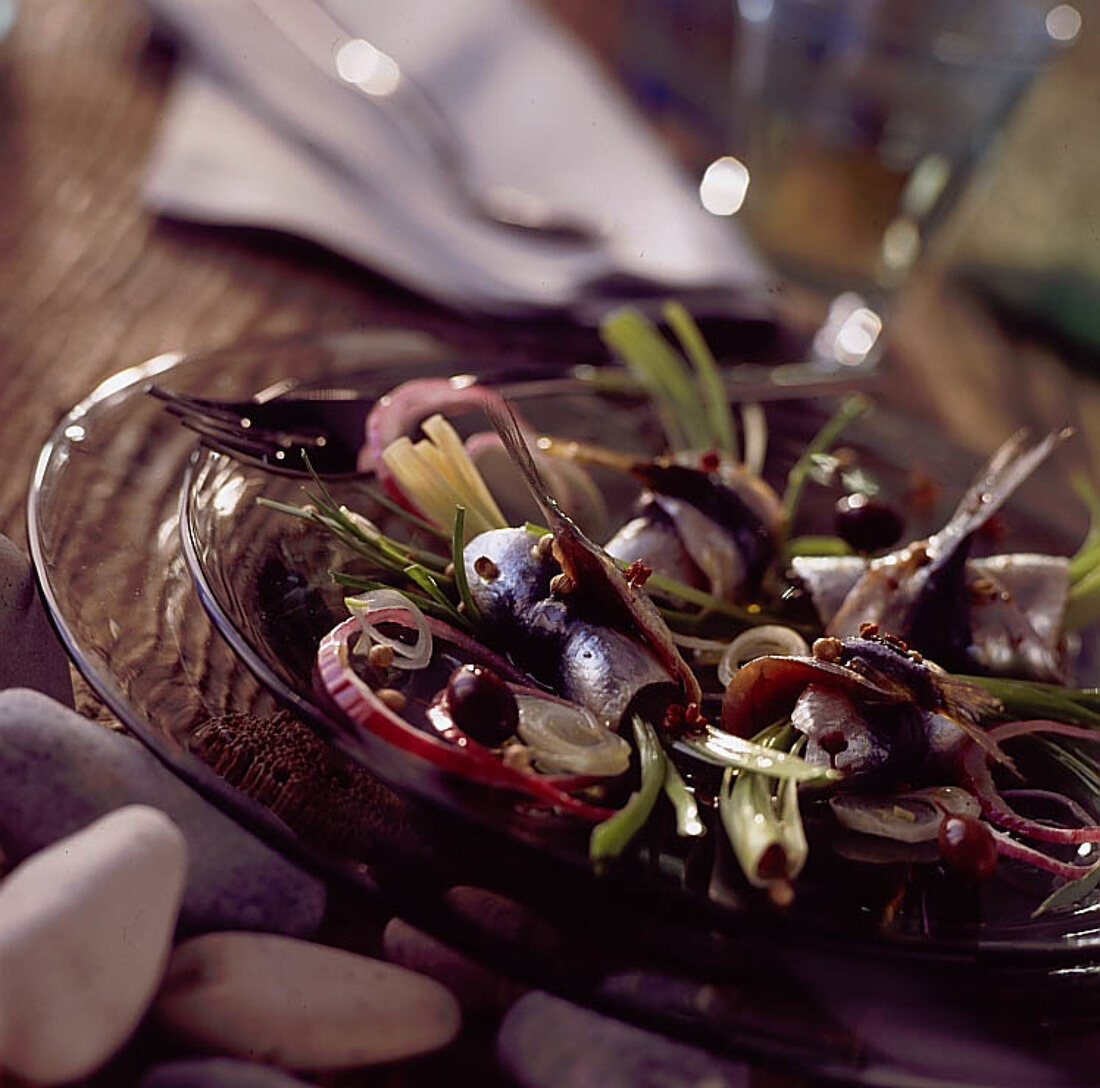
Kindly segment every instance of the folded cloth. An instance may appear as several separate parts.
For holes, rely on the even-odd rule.
[[[147,0],[157,17],[185,46],[189,56],[170,100],[144,189],[147,203],[159,213],[211,223],[269,227],[313,240],[444,304],[488,312],[571,309],[591,298],[595,284],[631,281],[658,292],[717,287],[752,295],[767,279],[762,265],[730,222],[716,219],[701,207],[695,187],[617,89],[562,31],[522,0],[328,0],[327,10],[349,36],[360,36],[387,53],[438,103],[466,150],[471,185],[516,189],[603,230],[604,242],[590,247],[551,240],[482,221],[457,199],[454,183],[391,109],[325,71],[340,42],[309,40],[317,21],[300,20],[301,34],[289,34],[264,9],[301,4],[299,0]]]

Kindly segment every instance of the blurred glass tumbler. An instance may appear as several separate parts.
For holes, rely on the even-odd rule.
[[[879,299],[903,281],[1012,109],[1062,34],[1046,9],[1026,0],[738,0],[736,77],[738,132],[750,178],[741,215],[758,245],[780,273],[797,282],[833,293],[853,289]],[[1059,9],[1072,27],[1075,10],[1063,4]]]

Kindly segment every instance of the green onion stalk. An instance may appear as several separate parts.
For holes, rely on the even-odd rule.
[[[736,769],[730,765],[724,772],[719,797],[719,815],[739,864],[750,884],[766,890],[770,898],[779,906],[788,906],[793,898],[792,883],[803,867],[809,853],[798,802],[798,780],[793,777],[780,778],[760,770]],[[757,747],[788,755],[797,743],[795,731],[787,722],[779,722],[763,730],[754,740]]]

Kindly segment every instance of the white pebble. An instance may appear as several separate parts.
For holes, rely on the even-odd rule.
[[[448,990],[433,980],[393,965],[315,943],[271,935],[227,932],[199,936],[180,945],[173,954],[156,1008],[157,1018],[173,1035],[205,1051],[249,1058],[299,1070],[344,1069],[403,1059],[442,1048],[455,1037],[461,1020],[457,1002]]]
[[[60,1084],[89,1074],[105,1062],[131,1035],[155,994],[169,954],[186,876],[187,858],[184,838],[174,824],[158,810],[137,805],[121,808],[25,860],[0,885],[0,1067],[39,1084]]]

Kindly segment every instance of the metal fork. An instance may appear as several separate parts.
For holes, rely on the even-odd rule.
[[[165,402],[168,412],[200,437],[203,446],[281,474],[297,476],[318,475],[328,477],[352,476],[358,473],[357,459],[365,440],[365,420],[375,401],[348,389],[328,389],[302,395],[265,400],[219,401],[178,393],[151,384],[145,391]]]
[[[165,402],[168,412],[201,437],[202,445],[242,461],[288,476],[348,477],[359,474],[358,457],[365,440],[365,422],[377,399],[350,388],[302,389],[290,380],[265,389],[252,400],[222,401],[193,396],[150,385],[145,391]],[[733,372],[726,376],[726,388],[732,402],[771,402],[872,389],[879,376],[877,369],[823,369],[817,362],[810,362],[771,368],[745,366],[746,374]],[[637,395],[641,390],[622,369],[579,365],[565,371],[526,364],[517,367],[504,365],[480,375],[503,396],[574,392]]]

